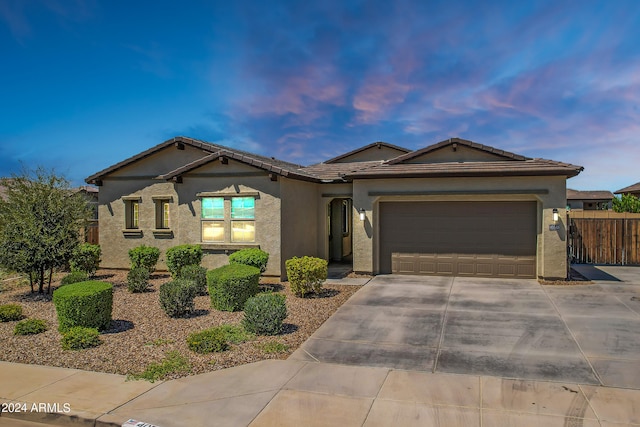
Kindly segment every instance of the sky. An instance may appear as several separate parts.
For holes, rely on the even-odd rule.
[[[75,185],[83,185],[85,177],[180,134],[309,166],[378,140],[415,150],[455,136],[530,157],[540,157],[584,166],[585,170],[566,184],[573,189],[614,191],[640,181],[640,1],[588,1],[450,1],[410,0],[378,1],[248,1],[0,0],[0,159],[0,177],[40,165],[64,175]]]

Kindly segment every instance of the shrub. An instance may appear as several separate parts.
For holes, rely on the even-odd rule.
[[[98,330],[95,328],[77,326],[69,329],[64,333],[61,343],[63,350],[77,350],[95,347],[101,344]]]
[[[162,308],[169,317],[180,317],[192,312],[195,306],[194,301],[196,294],[196,287],[192,281],[181,279],[175,279],[165,283],[160,286],[160,304]]]
[[[283,322],[287,315],[287,310],[284,295],[272,293],[262,293],[248,299],[244,307],[244,317],[242,324],[247,331],[262,335],[275,335],[281,332]]]
[[[143,372],[129,375],[126,379],[143,379],[152,383],[165,378],[169,375],[175,373],[187,373],[191,371],[191,367],[189,361],[177,351],[172,351],[165,354],[165,358],[162,362],[149,364]]]
[[[99,267],[101,252],[100,246],[87,243],[83,243],[76,248],[73,253],[70,261],[70,265],[72,272],[85,272],[89,277],[93,277]]]
[[[144,292],[148,289],[149,283],[150,272],[148,268],[143,266],[137,266],[139,267],[132,268],[127,275],[127,287],[130,292],[135,293]]]
[[[269,257],[268,253],[260,249],[256,248],[248,248],[232,253],[229,257],[229,264],[242,264],[252,266],[258,268],[262,274],[266,269]]]
[[[140,245],[140,246],[133,248],[128,251],[129,258],[131,262],[131,268],[132,270],[139,267],[144,267],[148,269],[149,273],[152,273],[154,271],[160,255],[160,249],[156,247],[148,246],[144,245]]]
[[[20,320],[23,318],[23,314],[22,307],[17,304],[5,304],[0,306],[0,322],[6,322]]]
[[[187,265],[181,269],[178,278],[193,281],[195,285],[197,295],[207,295],[207,269],[199,265]]]
[[[207,272],[207,280],[212,306],[218,310],[229,311],[234,311],[242,309],[247,299],[257,294],[259,287],[259,282],[260,270],[254,267],[240,264],[227,265]]]
[[[224,324],[217,327],[220,330],[225,334],[226,340],[227,342],[237,344],[251,340],[255,338],[255,334],[247,331],[243,326],[239,325],[228,324]]]
[[[216,328],[213,328],[190,334],[187,338],[187,342],[189,349],[195,352],[200,353],[222,352],[228,349],[227,337],[223,330]]]
[[[289,346],[280,342],[276,341],[270,341],[259,344],[255,346],[266,353],[281,353],[286,352],[289,348]]]
[[[41,333],[47,330],[46,322],[44,320],[36,319],[27,319],[17,323],[14,329],[14,335],[32,335]]]
[[[53,300],[57,313],[60,331],[64,332],[73,327],[79,326],[89,328],[95,328],[99,330],[107,329],[110,325],[111,321],[113,301],[113,288],[111,284],[105,282],[93,281],[88,281],[70,284],[56,289],[53,294]]]
[[[61,286],[70,284],[75,283],[87,281],[89,280],[87,273],[80,271],[74,271],[64,276],[61,281]]]
[[[327,261],[319,258],[305,256],[301,258],[293,257],[285,262],[288,279],[293,293],[299,297],[303,297],[307,294],[313,292],[318,293],[322,288],[322,284],[327,278]]]
[[[188,265],[199,265],[203,257],[203,253],[200,245],[194,244],[195,245],[188,244],[181,245],[170,248],[166,251],[166,264],[173,277],[178,277],[182,268]]]

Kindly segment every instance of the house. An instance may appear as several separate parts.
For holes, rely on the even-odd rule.
[[[636,196],[636,197],[640,197],[640,182],[639,182],[629,186],[621,189],[614,192],[616,194],[628,194]]]
[[[285,276],[284,261],[294,256],[311,255],[334,261],[351,262],[355,272],[378,274],[392,273],[500,277],[565,278],[567,269],[565,220],[556,213],[566,208],[566,179],[582,172],[582,167],[561,162],[530,158],[455,137],[415,151],[383,142],[373,143],[312,166],[303,166],[185,137],[175,137],[92,175],[85,182],[99,186],[100,238],[103,268],[129,268],[127,250],[143,243],[165,249],[179,244],[200,243],[206,255],[202,263],[210,269],[227,263],[228,253],[247,247],[259,247],[271,254],[266,275]]]
[[[569,209],[596,210],[607,210],[611,209],[612,205],[613,194],[609,191],[582,191],[571,189],[567,189],[567,206]]]

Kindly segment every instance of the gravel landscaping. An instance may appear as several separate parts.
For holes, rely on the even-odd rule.
[[[177,351],[188,359],[191,365],[191,374],[197,374],[267,359],[285,359],[295,350],[361,286],[348,285],[326,285],[320,295],[303,298],[293,296],[287,283],[281,283],[268,277],[261,280],[261,288],[286,295],[287,314],[283,333],[275,336],[259,336],[247,342],[231,345],[230,350],[220,353],[198,354],[187,349],[186,338],[188,334],[223,324],[239,324],[244,316],[242,312],[222,312],[211,308],[209,296],[199,296],[195,298],[196,313],[187,318],[169,318],[160,307],[158,293],[159,285],[171,279],[167,273],[153,273],[149,292],[133,294],[127,291],[126,271],[116,270],[98,270],[96,279],[114,284],[114,298],[111,328],[99,335],[103,342],[100,346],[86,350],[66,351],[61,348],[56,312],[50,295],[31,294],[28,285],[18,285],[13,281],[5,279],[0,286],[0,304],[14,303],[21,304],[25,317],[45,320],[49,329],[39,335],[14,336],[15,321],[0,323],[0,360],[13,362],[54,366],[121,374],[132,374],[141,372],[151,363],[162,361],[168,352]],[[59,285],[61,275],[53,280],[52,290]],[[188,374],[175,373],[166,378],[174,378]],[[279,352],[269,352],[269,348],[283,350]]]

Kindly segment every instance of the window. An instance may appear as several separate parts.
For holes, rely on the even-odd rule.
[[[125,229],[139,229],[139,199],[135,200],[125,200]]]
[[[255,242],[255,197],[233,197],[227,196],[225,197],[202,197],[201,202],[201,233],[203,242],[221,243],[225,242],[242,243]]]
[[[155,200],[156,210],[156,229],[162,230],[170,228],[170,201],[166,199],[162,199],[158,200]]]
[[[342,227],[342,231],[343,235],[348,235],[349,233],[349,228],[351,220],[350,217],[350,204],[348,200],[343,200],[342,203],[341,215]]]
[[[205,197],[201,199],[202,209],[202,242],[225,242],[224,217],[224,197]]]
[[[231,242],[255,242],[255,197],[231,197]]]

